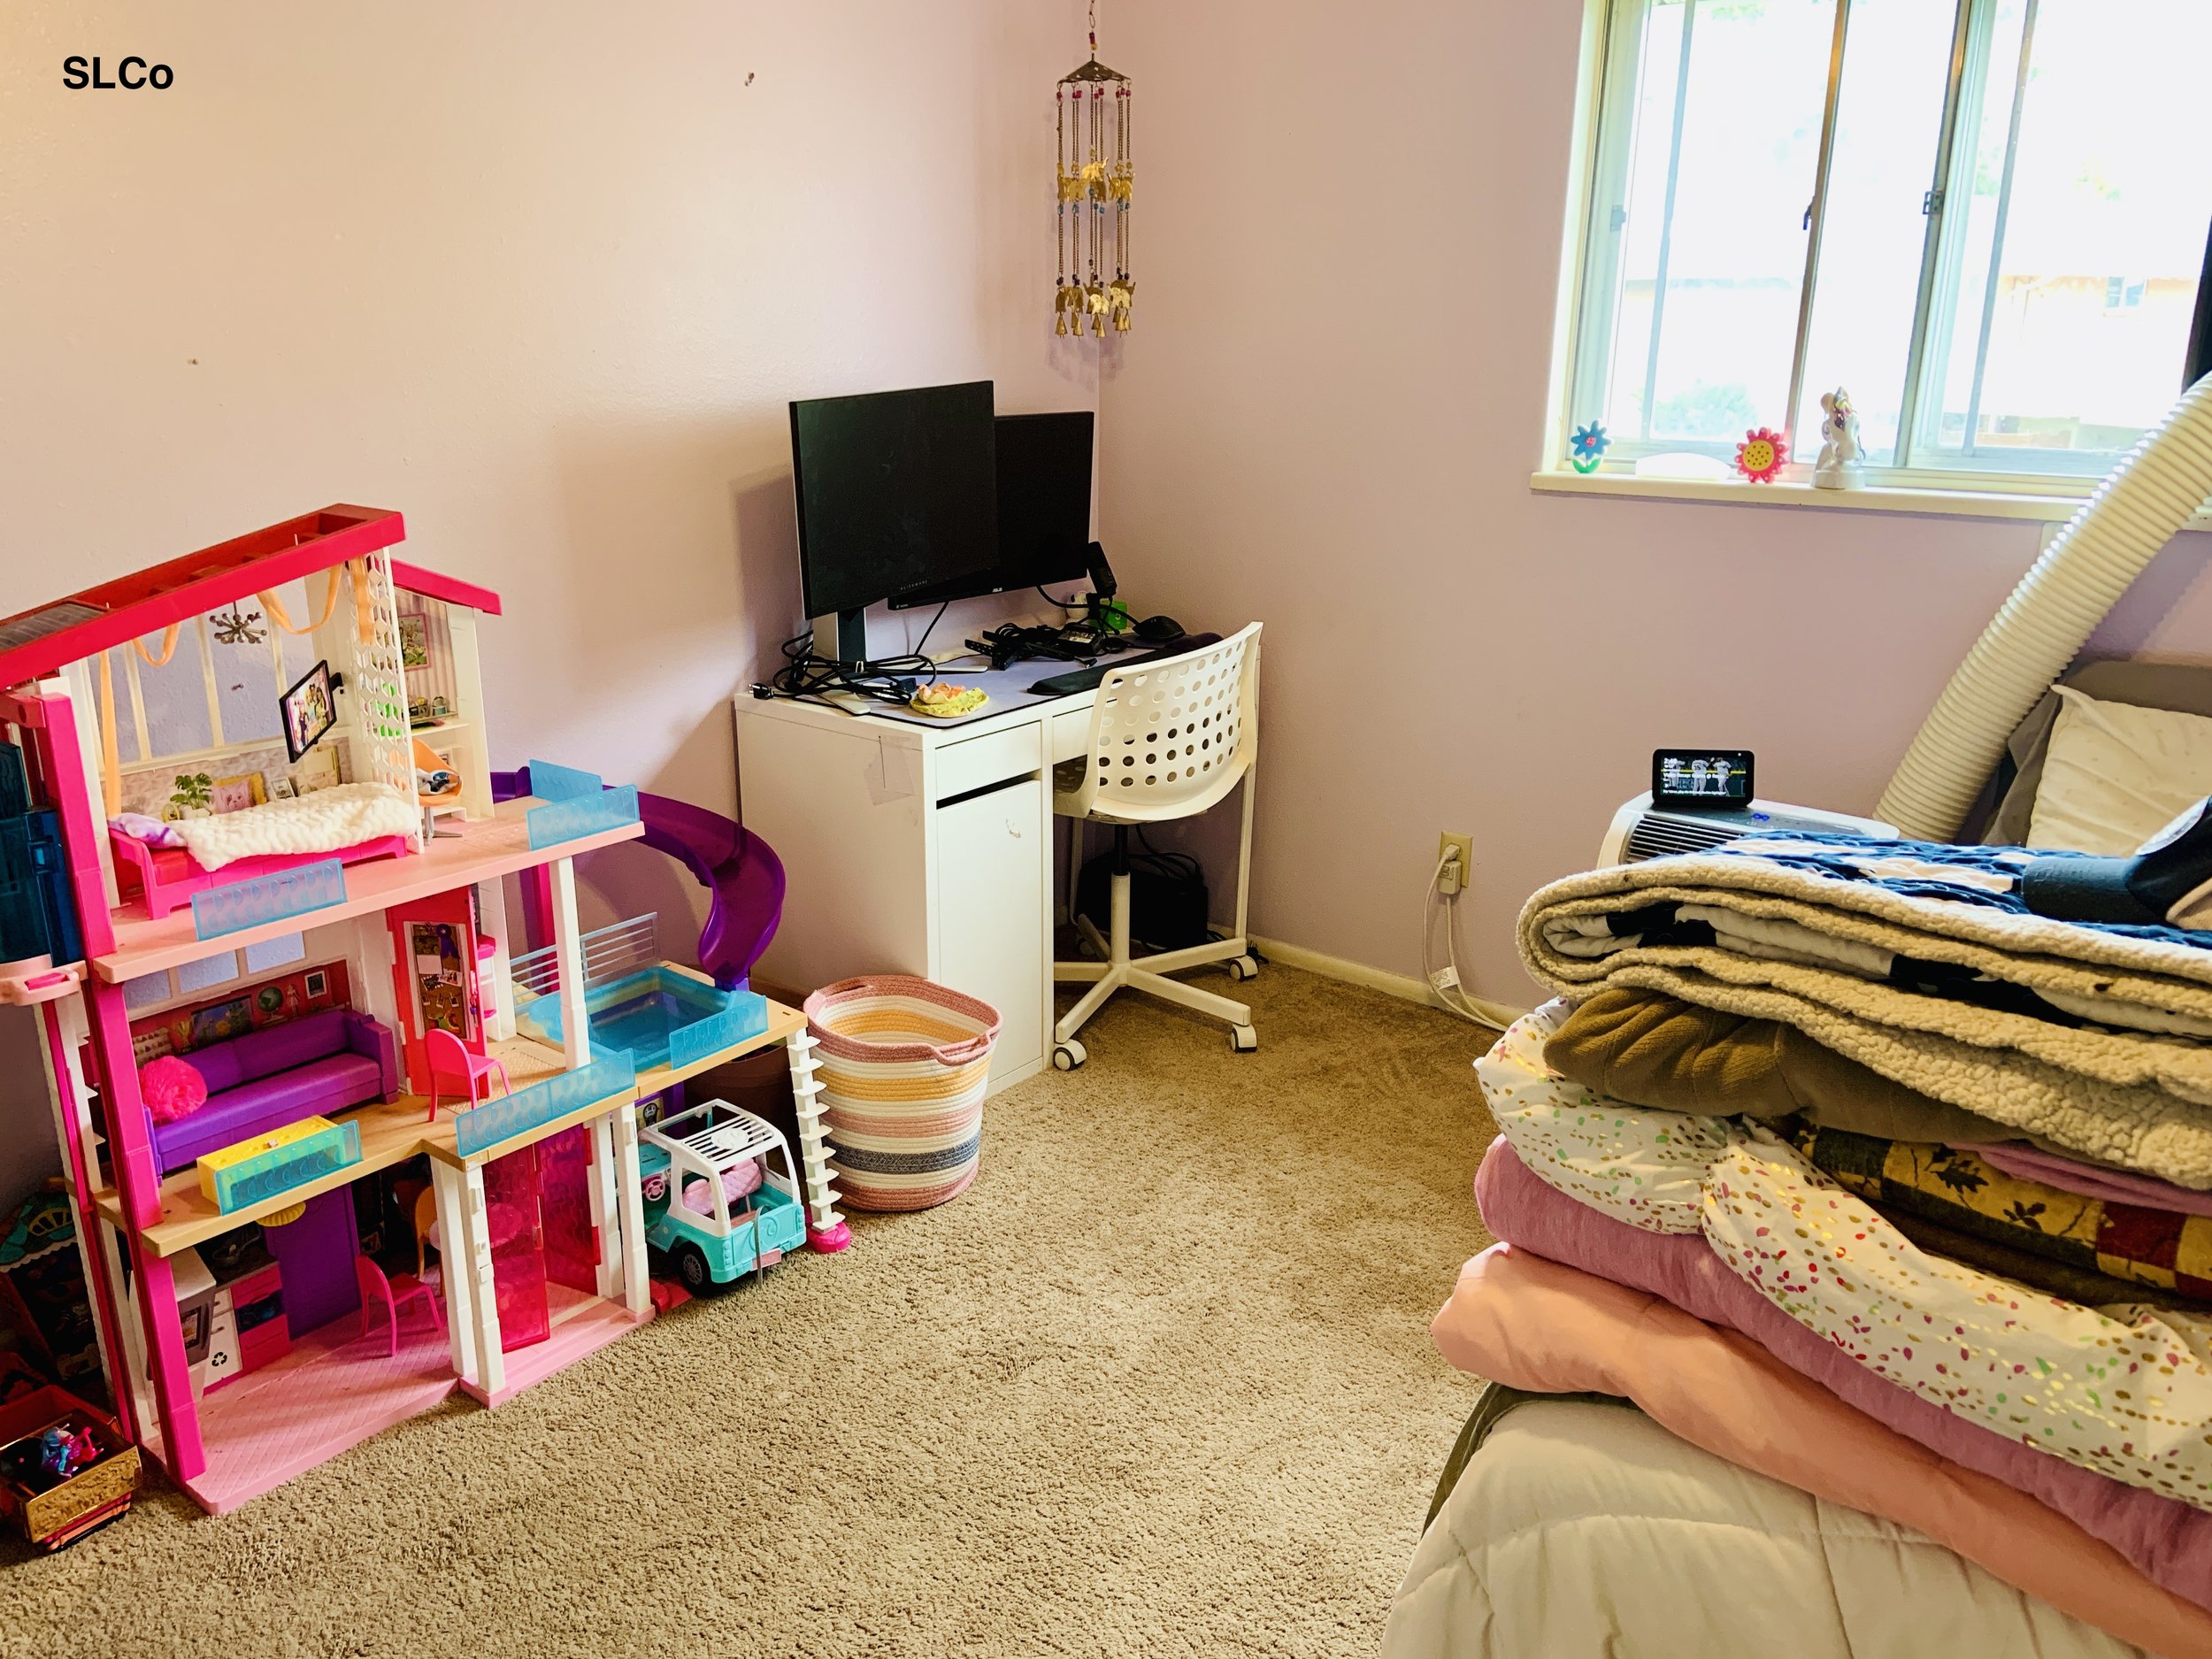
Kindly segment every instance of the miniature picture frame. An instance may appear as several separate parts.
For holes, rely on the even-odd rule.
[[[280,711],[289,760],[296,764],[337,725],[334,681],[326,659],[319,662],[280,697]]]
[[[403,666],[409,668],[426,667],[429,664],[427,647],[427,618],[418,612],[398,617],[398,625]]]
[[[287,774],[270,780],[268,789],[270,798],[275,800],[288,800],[296,798],[298,792],[296,781]]]
[[[265,775],[257,772],[214,780],[209,791],[209,809],[214,814],[219,816],[242,810],[250,807],[265,803],[269,797]]]

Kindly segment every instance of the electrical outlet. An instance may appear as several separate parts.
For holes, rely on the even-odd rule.
[[[1447,863],[1437,882],[1438,891],[1446,897],[1455,896],[1471,882],[1474,837],[1471,834],[1444,832],[1440,836],[1438,853],[1439,862],[1444,861],[1448,854],[1456,850],[1457,856],[1455,863]]]

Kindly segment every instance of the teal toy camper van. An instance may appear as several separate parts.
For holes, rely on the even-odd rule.
[[[715,1100],[697,1104],[641,1132],[639,1151],[648,1246],[665,1257],[686,1290],[702,1296],[718,1293],[747,1273],[764,1270],[805,1240],[804,1217],[787,1143],[773,1125],[726,1101]]]

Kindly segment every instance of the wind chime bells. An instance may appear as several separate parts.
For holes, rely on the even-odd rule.
[[[1056,219],[1058,272],[1055,300],[1056,334],[1105,334],[1129,330],[1135,284],[1130,271],[1128,216],[1134,195],[1131,136],[1132,86],[1127,78],[1098,63],[1094,7],[1088,62],[1062,80],[1056,88],[1057,178]]]

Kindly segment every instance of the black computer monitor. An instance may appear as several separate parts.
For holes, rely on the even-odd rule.
[[[872,603],[976,575],[995,565],[998,557],[993,385],[982,381],[895,392],[792,402],[790,409],[803,598],[808,616],[849,618],[851,638],[858,639],[858,614]],[[840,657],[850,656],[841,636]]]
[[[894,608],[940,603],[943,601],[1081,580],[1088,576],[1094,419],[1090,411],[1063,413],[1000,416],[995,422],[998,556],[994,567],[965,578],[893,598]]]

